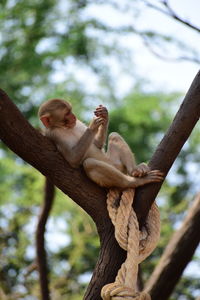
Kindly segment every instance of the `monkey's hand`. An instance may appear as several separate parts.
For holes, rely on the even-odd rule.
[[[94,113],[96,117],[100,117],[104,119],[104,123],[105,125],[108,121],[108,112],[107,108],[101,105],[99,105],[94,112]]]
[[[104,118],[100,117],[94,117],[89,126],[87,127],[91,128],[89,129],[96,133],[97,132],[100,125],[104,124],[105,121]]]
[[[142,163],[138,165],[133,171],[131,175],[131,176],[136,177],[143,177],[149,173],[150,172],[150,168],[144,163]]]

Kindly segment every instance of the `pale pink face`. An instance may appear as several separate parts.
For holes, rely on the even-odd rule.
[[[54,126],[72,128],[76,125],[76,117],[72,112],[72,108],[70,104],[68,103],[66,103],[66,107],[64,108],[60,108],[55,110],[54,112],[50,117],[50,123]]]
[[[71,105],[67,105],[69,106],[64,110],[63,122],[64,120],[64,126],[69,128],[73,128],[76,124],[76,117],[72,112],[72,110]]]

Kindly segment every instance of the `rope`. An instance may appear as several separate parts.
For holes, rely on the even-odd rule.
[[[121,193],[118,189],[110,189],[107,195],[107,208],[112,222],[115,228],[115,237],[121,248],[127,251],[127,257],[125,262],[124,262],[119,270],[114,283],[110,283],[104,286],[101,291],[101,296],[103,300],[151,300],[150,295],[145,292],[137,292],[137,285],[138,265],[148,256],[149,256],[156,246],[160,235],[160,221],[158,208],[155,203],[153,203],[148,215],[145,225],[140,232],[137,217],[132,207],[132,205],[135,193],[135,189],[127,189]],[[118,203],[120,199],[120,203]]]

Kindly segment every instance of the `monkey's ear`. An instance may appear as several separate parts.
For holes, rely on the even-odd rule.
[[[49,115],[44,115],[40,117],[40,119],[45,127],[48,128],[50,125]]]

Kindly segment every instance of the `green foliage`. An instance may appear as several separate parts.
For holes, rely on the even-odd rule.
[[[170,95],[166,95],[161,93],[144,93],[140,90],[136,90],[124,99],[124,101],[121,106],[112,112],[111,116],[110,127],[109,126],[110,131],[117,131],[123,136],[130,146],[135,154],[138,162],[144,161],[148,161],[150,157],[162,136],[168,127],[170,123],[171,119],[171,115],[168,109],[165,110],[165,107],[169,107],[174,100],[178,95],[174,94]]]
[[[55,285],[59,287],[61,295],[66,295],[66,297],[71,297],[83,294],[87,282],[90,277],[95,266],[96,260],[98,256],[99,246],[99,242],[95,227],[93,222],[81,209],[76,207],[73,203],[69,202],[66,204],[68,212],[67,215],[67,223],[68,225],[66,234],[70,236],[70,241],[68,245],[60,248],[59,250],[55,255],[53,263],[58,266],[62,266],[63,263],[67,262],[67,265],[65,269],[60,269],[59,273],[61,276],[59,280],[58,280],[57,276],[53,276],[54,280],[53,287],[55,283]]]
[[[200,290],[200,286],[199,279],[188,276],[184,276],[180,281],[179,285],[177,286],[176,290],[173,294],[173,296],[168,300],[175,300],[179,299],[188,300],[194,300],[195,298],[194,294],[194,290],[197,291],[199,291]],[[200,293],[196,294],[199,295],[199,294]],[[192,281],[192,285],[191,283]]]
[[[32,261],[28,254],[28,250],[32,243],[32,237],[29,236],[27,229],[27,224],[31,223],[34,212],[34,207],[39,204],[40,198],[37,196],[41,194],[41,189],[43,189],[43,185],[41,179],[42,176],[34,169],[20,161],[14,161],[10,158],[0,158],[0,178],[1,182],[0,189],[0,213],[1,217],[0,226],[1,253],[0,257],[1,265],[0,269],[1,287],[7,295],[23,282],[23,274]]]
[[[39,204],[38,196],[41,192],[43,188],[43,184],[41,179],[42,175],[38,173],[35,169],[26,164],[24,164],[21,160],[17,160],[13,161],[13,159],[4,157],[0,159],[0,179],[1,183],[0,188],[0,201],[1,205],[4,205],[10,203],[19,205],[23,205],[28,203],[32,203]]]

